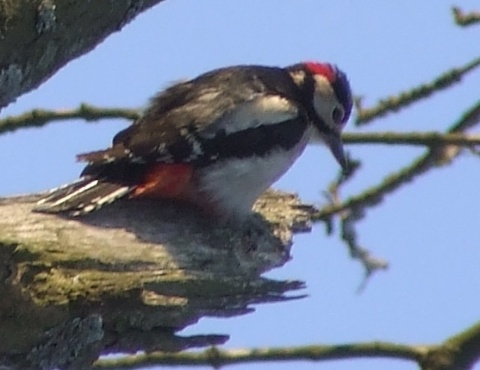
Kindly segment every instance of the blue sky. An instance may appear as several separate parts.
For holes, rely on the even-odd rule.
[[[454,25],[450,11],[451,3],[443,0],[432,2],[337,1],[299,0],[294,1],[258,0],[231,1],[213,0],[196,1],[167,0],[109,38],[90,53],[69,64],[37,90],[22,97],[2,112],[2,117],[38,107],[58,109],[76,107],[82,102],[108,106],[138,107],[144,105],[149,97],[173,81],[191,77],[216,67],[246,63],[284,66],[303,60],[324,60],[336,63],[349,75],[355,93],[364,96],[365,105],[371,105],[378,99],[427,81],[450,68],[462,65],[477,56],[480,27],[461,29]],[[363,275],[360,266],[349,259],[345,247],[334,237],[326,237],[321,224],[312,233],[295,237],[292,262],[266,275],[277,279],[298,279],[306,281],[308,298],[292,302],[259,306],[255,313],[232,319],[206,319],[184,331],[185,334],[222,333],[231,335],[227,348],[338,343],[359,341],[384,340],[412,343],[436,343],[478,321],[480,240],[474,233],[480,218],[480,201],[477,191],[480,175],[475,169],[479,159],[465,154],[451,166],[435,170],[389,197],[381,206],[371,210],[358,227],[361,243],[375,254],[389,260],[392,268],[375,276],[361,295],[355,293]],[[0,136],[1,196],[39,191],[76,179],[82,165],[75,162],[75,154],[108,146],[113,134],[126,125],[125,121],[110,120],[96,124],[72,121]],[[444,130],[480,97],[480,72],[473,72],[459,85],[397,115],[391,115],[361,130]],[[315,147],[308,150],[276,187],[298,192],[305,201],[323,203],[322,191],[336,173],[338,166],[325,148]],[[363,161],[363,169],[344,190],[344,195],[353,194],[378,182],[388,173],[405,165],[422,152],[419,148],[376,146],[348,146],[350,153]],[[404,370],[417,369],[414,364],[390,360],[364,360],[355,362],[303,363],[238,366],[232,368],[265,369],[381,369]],[[467,10],[478,9],[478,1],[466,0],[456,4]],[[356,131],[351,123],[346,130]]]

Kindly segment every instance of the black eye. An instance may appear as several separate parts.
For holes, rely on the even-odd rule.
[[[331,113],[332,119],[335,124],[339,125],[343,123],[344,116],[345,116],[343,108],[339,107],[340,106],[335,106],[332,111],[332,115]]]

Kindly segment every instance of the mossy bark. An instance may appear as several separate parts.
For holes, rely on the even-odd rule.
[[[88,368],[99,355],[111,352],[161,349],[170,351],[224,342],[228,337],[215,335],[180,337],[174,333],[204,316],[233,316],[251,311],[250,304],[288,299],[283,293],[303,286],[300,282],[272,281],[259,275],[288,261],[293,232],[309,230],[311,207],[301,205],[296,196],[270,191],[256,203],[258,213],[243,225],[214,225],[186,205],[162,202],[128,201],[119,202],[87,216],[75,219],[32,212],[37,196],[0,199],[0,337],[9,339],[0,341],[0,356],[4,364],[19,368]]]

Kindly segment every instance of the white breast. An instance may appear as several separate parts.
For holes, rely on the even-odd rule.
[[[287,171],[304,150],[309,139],[311,130],[307,130],[301,141],[294,147],[288,151],[282,150],[276,150],[266,155],[235,159],[231,158],[209,166],[199,171],[196,177],[200,195],[204,197],[203,202],[207,202],[213,206],[216,211],[227,217],[237,217],[241,218],[249,214],[254,203],[259,196]]]

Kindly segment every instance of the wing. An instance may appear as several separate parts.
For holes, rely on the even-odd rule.
[[[295,99],[299,93],[287,72],[279,68],[268,68],[257,66],[239,66],[213,71],[190,81],[176,84],[153,98],[144,115],[131,126],[115,135],[111,149],[83,154],[77,158],[94,164],[109,163],[128,158],[133,162],[142,163],[157,162],[174,163],[203,162],[216,159],[220,154],[228,154],[228,147],[237,156],[242,148],[254,150],[274,145],[281,135],[277,132],[284,132],[292,122],[305,122],[305,116],[300,104]],[[290,143],[278,142],[284,146]],[[217,150],[220,145],[223,149]]]

